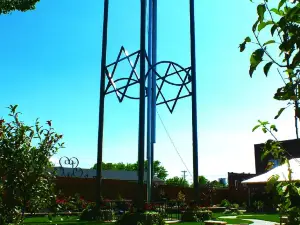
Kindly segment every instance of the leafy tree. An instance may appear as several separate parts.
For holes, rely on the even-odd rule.
[[[201,176],[198,177],[199,185],[205,185],[210,181],[208,179],[201,175]]]
[[[11,12],[16,10],[24,12],[28,10],[34,10],[35,8],[35,4],[40,1],[38,0],[1,0],[0,3],[0,15],[3,14],[7,14]]]
[[[257,7],[257,12],[258,18],[252,27],[252,31],[254,38],[253,42],[250,37],[246,37],[240,45],[240,52],[244,51],[247,43],[252,43],[259,47],[252,54],[250,58],[250,66],[249,70],[250,78],[261,63],[265,63],[263,70],[266,76],[269,74],[270,68],[275,66],[279,75],[281,76],[284,85],[278,89],[274,95],[274,99],[286,102],[286,106],[280,109],[274,119],[279,118],[283,111],[290,106],[294,107],[294,114],[296,137],[299,138],[298,129],[298,121],[300,117],[299,105],[300,89],[300,5],[299,0],[280,0],[276,1],[277,5],[271,8],[271,1],[266,0],[262,0]],[[278,159],[281,164],[287,163],[288,169],[288,182],[278,182],[278,176],[273,176],[267,184],[267,188],[270,193],[275,193],[273,198],[278,207],[280,214],[288,215],[290,225],[295,225],[300,223],[300,184],[292,180],[292,171],[287,156],[288,154],[274,134],[277,130],[276,126],[268,123],[270,122],[258,120],[259,124],[254,127],[252,132],[259,128],[265,133],[271,134],[272,138],[265,143],[263,150],[262,158],[271,155],[274,159]],[[272,163],[270,163],[268,168],[272,168]],[[263,40],[265,36],[267,39]]]
[[[8,121],[0,119],[0,209],[0,224],[11,222],[16,224],[22,222],[25,211],[30,212],[35,212],[41,209],[48,207],[55,198],[54,191],[53,174],[50,169],[52,165],[49,158],[54,155],[64,145],[60,141],[63,136],[56,133],[52,127],[51,121],[47,121],[47,128],[43,128],[37,119],[34,126],[25,125],[19,118],[19,112],[16,112],[18,106],[9,106],[10,112]]]
[[[264,63],[263,70],[267,77],[271,67],[275,67],[278,73],[281,77],[283,81],[283,86],[278,88],[276,93],[274,95],[274,99],[286,102],[286,106],[281,108],[275,117],[276,120],[287,107],[294,106],[294,115],[296,134],[297,138],[299,138],[298,129],[298,121],[300,117],[299,103],[300,93],[300,11],[300,4],[298,0],[277,0],[278,5],[271,7],[271,1],[274,5],[274,1],[261,0],[257,7],[257,13],[258,17],[252,28],[253,38],[249,37],[246,37],[239,47],[241,52],[245,50],[247,44],[252,43],[258,47],[251,55],[249,73],[251,77],[260,64]],[[264,130],[265,134],[268,131]]]
[[[138,163],[129,163],[125,164],[121,162],[122,163],[104,163],[103,161],[102,165],[102,169],[105,170],[116,170],[133,171],[137,171],[138,169]],[[157,160],[153,162],[154,170],[154,175],[159,178],[163,180],[165,180],[168,175],[167,171],[162,165],[160,161]],[[144,168],[146,172],[148,167],[147,159],[144,164],[145,165]],[[90,169],[95,169],[97,168],[97,164],[96,164]]]
[[[166,182],[167,186],[168,185],[183,187],[189,187],[189,185],[187,181],[183,178],[175,176],[175,177],[167,179]]]

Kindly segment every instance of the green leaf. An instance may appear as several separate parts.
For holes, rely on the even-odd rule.
[[[274,33],[278,27],[278,26],[279,25],[275,24],[271,27],[271,31],[272,37],[274,34]]]
[[[262,131],[265,133],[267,133],[267,129],[266,128],[262,128]]]
[[[252,132],[253,132],[262,125],[259,125],[261,124],[257,125],[254,127],[253,126]]]
[[[263,22],[264,18],[264,14],[266,10],[265,4],[261,4],[257,6],[257,13],[259,17],[260,18],[258,18],[260,22]]]
[[[275,125],[271,125],[270,128],[270,129],[275,131],[276,133],[278,131]]]
[[[274,40],[270,40],[266,42],[262,45],[265,46],[269,44],[275,43],[275,41]]]
[[[266,21],[268,22],[261,22],[258,26],[258,31],[260,31],[266,27],[268,25],[275,24],[271,21]]]
[[[246,44],[244,41],[243,44],[242,42],[239,46],[240,50],[240,52],[243,52],[245,50]]]
[[[267,76],[270,69],[273,63],[274,62],[270,62],[266,63],[263,69],[266,76]]]
[[[252,31],[255,32],[257,28],[257,26],[259,22],[259,20],[258,20],[253,24],[252,29]]]
[[[250,37],[246,37],[244,41],[239,45],[240,51],[241,52],[243,52],[245,50],[246,44],[247,42],[251,42],[251,41]]]
[[[264,50],[262,49],[259,49],[255,50],[252,54],[250,58],[250,67],[249,72],[251,78],[254,71],[255,71],[257,67],[261,62],[263,58],[264,52]]]
[[[285,13],[281,10],[279,10],[275,8],[274,8],[269,11],[271,11],[280,16],[283,16],[284,14]]]
[[[281,0],[278,5],[278,10],[281,8],[286,1],[287,0]]]
[[[278,112],[274,119],[278,119],[279,117],[286,108],[281,108]]]

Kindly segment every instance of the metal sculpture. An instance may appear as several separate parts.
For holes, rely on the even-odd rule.
[[[88,176],[84,175],[84,171],[80,168],[78,167],[79,165],[79,160],[75,157],[67,158],[69,157],[64,156],[60,158],[59,163],[60,167],[59,168],[61,172],[61,176],[70,177],[86,177]],[[70,170],[65,170],[67,169],[72,169]]]
[[[149,17],[148,26],[148,52],[146,52],[146,0],[141,0],[140,19],[140,49],[131,54],[127,53],[124,47],[121,47],[115,62],[107,65],[106,58],[107,46],[108,5],[110,0],[104,0],[104,13],[102,43],[101,75],[100,86],[99,120],[98,137],[98,159],[97,157],[96,196],[97,202],[100,203],[101,190],[101,186],[103,138],[103,132],[105,101],[105,96],[113,93],[116,94],[118,101],[121,102],[126,98],[139,100],[139,126],[138,149],[138,179],[140,199],[143,200],[145,133],[145,116],[146,96],[147,98],[147,160],[148,158],[147,185],[148,201],[151,201],[151,190],[153,175],[153,165],[156,124],[156,106],[161,105],[165,105],[172,114],[178,101],[179,100],[191,96],[192,100],[193,160],[194,185],[195,191],[195,199],[198,200],[198,145],[197,122],[196,87],[196,65],[195,42],[194,0],[189,0],[190,6],[190,30],[191,66],[185,68],[174,62],[168,61],[163,61],[157,62],[156,58],[157,46],[157,0],[148,0]],[[125,60],[130,67],[129,73],[117,79],[115,74],[119,64]],[[164,88],[167,84],[178,88],[178,91],[174,97],[169,98],[165,97]],[[135,85],[139,85],[139,91],[138,96],[133,96],[128,94],[128,90]],[[171,81],[175,76],[179,82]],[[137,65],[139,65],[139,72],[137,72]],[[125,84],[119,86],[120,82]],[[164,66],[165,70],[160,68]]]

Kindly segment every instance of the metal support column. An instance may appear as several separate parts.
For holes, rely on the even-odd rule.
[[[195,194],[195,198],[196,202],[199,202],[199,192],[198,171],[198,141],[197,120],[197,107],[196,80],[196,62],[195,41],[195,21],[194,4],[194,0],[190,0],[190,28],[191,60],[191,76],[192,98],[192,125],[193,147],[193,173],[194,177],[193,178]]]
[[[152,142],[151,151],[151,167],[152,165],[151,172],[151,182],[153,185],[154,167],[154,149],[156,141],[156,74],[152,72],[152,109],[151,120],[152,124],[151,129]],[[157,0],[152,0],[152,4],[153,8],[152,13],[152,65],[155,65],[157,62]],[[155,71],[155,68],[153,68],[152,71]]]
[[[143,189],[144,181],[144,160],[145,138],[145,77],[146,45],[145,46],[146,38],[145,39],[146,32],[146,0],[141,0],[141,21],[140,28],[141,26],[140,33],[140,91],[139,96],[140,94],[139,113],[139,125],[138,148],[138,177],[139,193],[139,197],[138,206],[139,210],[142,210],[144,198],[144,187]]]
[[[97,163],[96,184],[96,201],[98,206],[100,206],[101,200],[101,186],[102,168],[102,164],[103,142],[104,120],[105,98],[105,78],[106,62],[107,42],[107,38],[108,16],[108,12],[109,0],[104,0],[104,16],[103,25],[102,46],[101,71],[100,86],[100,90],[99,111],[98,132],[97,156]]]
[[[152,182],[152,173],[151,175],[152,169],[152,132],[151,134],[152,126],[152,109],[153,105],[152,98],[152,74],[151,70],[149,74],[148,72],[147,93],[147,202],[151,202]],[[149,16],[148,23],[148,58],[149,62],[148,69],[150,69],[152,64],[152,0],[149,0],[148,5],[148,18]]]

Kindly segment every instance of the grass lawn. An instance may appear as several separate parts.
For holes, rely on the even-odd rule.
[[[253,223],[253,222],[245,220],[239,219],[220,219],[220,221],[224,221],[228,223],[229,224],[241,224],[241,223],[245,224],[249,224]],[[204,223],[194,222],[185,222],[181,223],[178,223],[178,225],[204,225]]]
[[[43,216],[45,217],[36,217],[26,218],[24,222],[24,224],[30,225],[47,224],[64,224],[69,225],[82,224],[80,225],[89,224],[102,224],[104,223],[97,222],[84,221],[80,221],[78,220],[78,216],[72,216],[68,217],[64,216],[63,217],[57,216],[58,217],[53,217],[52,222],[49,221],[48,216]],[[111,225],[115,223],[113,223],[105,223],[107,225]]]
[[[280,222],[280,218],[278,214],[256,214],[254,215],[239,215],[238,218],[253,219],[263,220],[265,221],[278,222],[278,223]]]
[[[95,222],[83,221],[79,221],[78,216],[62,216],[53,217],[52,222],[49,221],[48,216],[43,216],[45,217],[38,217],[26,218],[24,222],[24,224],[30,225],[47,224],[71,225],[80,224],[82,225],[87,224],[102,224],[111,225],[115,223],[105,223]],[[228,219],[218,218],[224,216],[229,216],[231,215],[220,213],[214,213],[213,216],[212,220],[218,220],[227,222],[229,224],[239,224],[243,223],[245,224],[249,224],[254,223],[246,219],[256,219],[274,222],[279,222],[279,215],[277,214],[264,214],[240,215],[235,219]],[[182,223],[179,223],[179,225],[202,225],[205,223],[193,222],[186,222]]]

